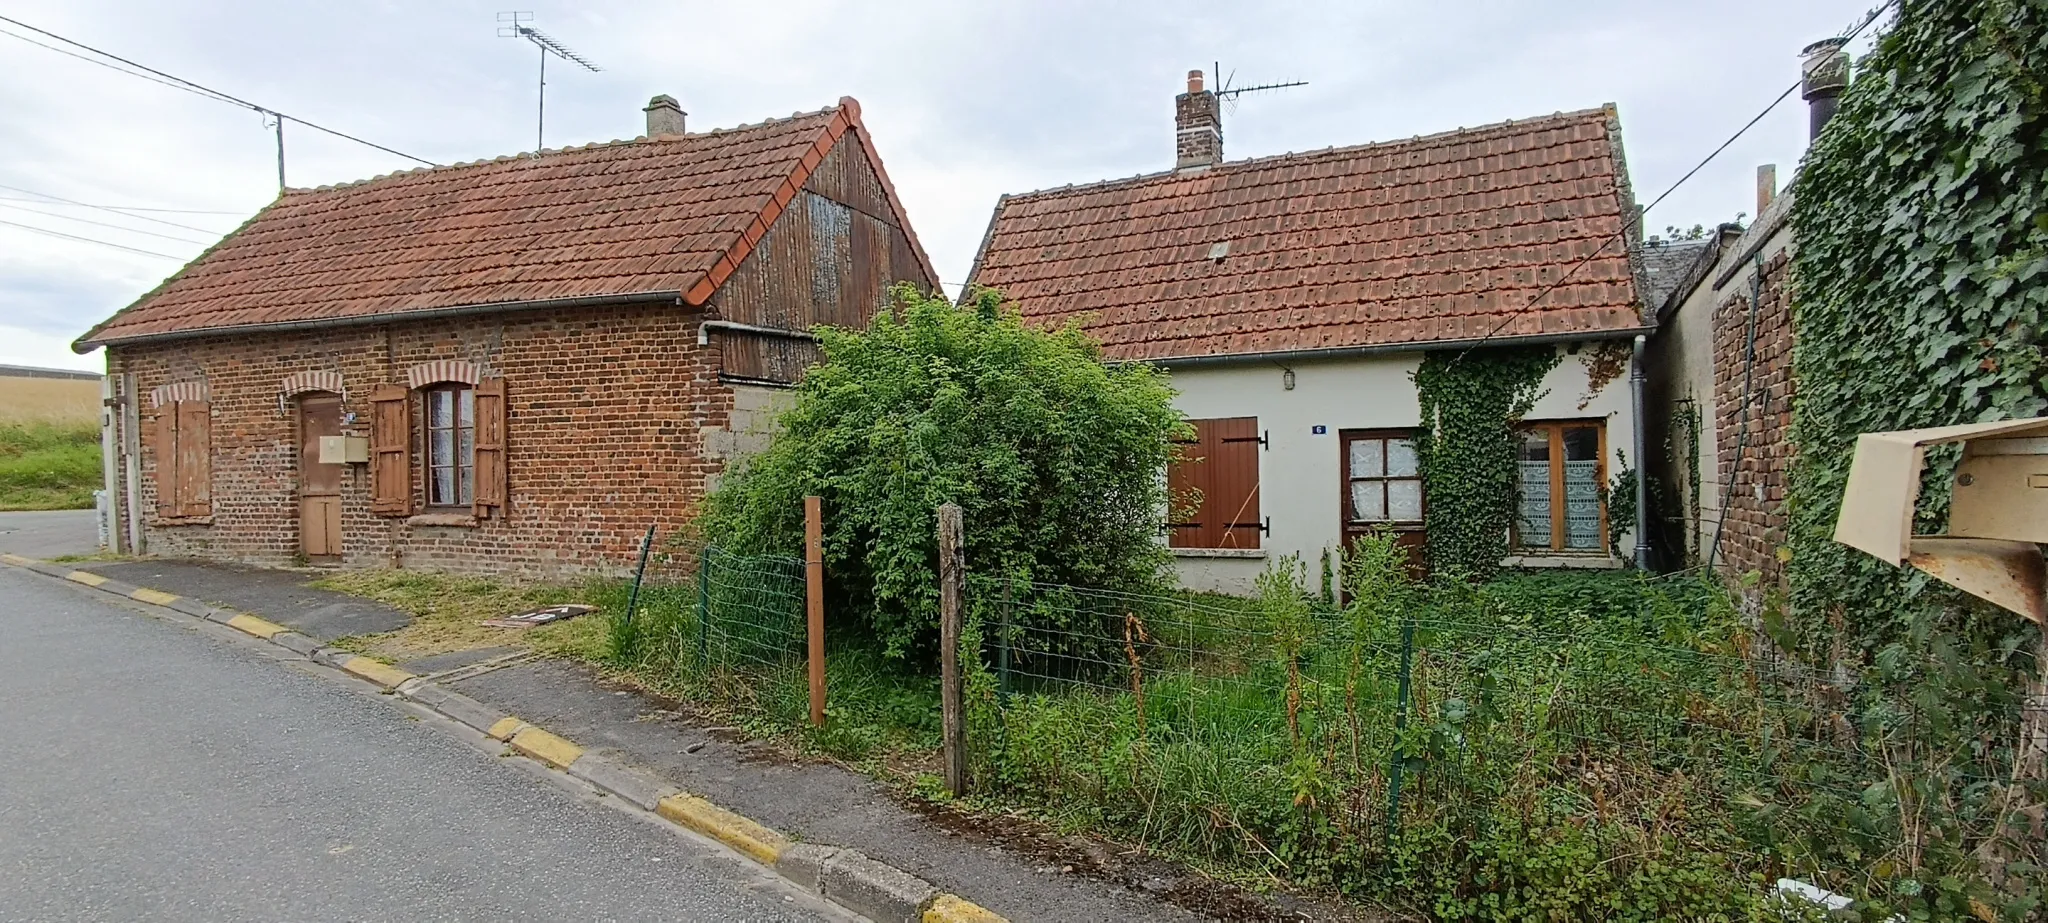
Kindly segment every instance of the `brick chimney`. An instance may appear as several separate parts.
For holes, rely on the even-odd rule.
[[[1830,38],[1811,44],[1802,50],[1802,97],[1809,104],[1810,140],[1818,138],[1823,128],[1836,112],[1839,98],[1846,88],[1850,74],[1850,59],[1844,50],[1846,39]]]
[[[1188,73],[1187,92],[1176,96],[1176,170],[1201,169],[1220,163],[1223,158],[1219,107],[1216,92],[1204,90],[1203,71],[1193,70]]]
[[[685,135],[685,113],[674,98],[664,94],[653,97],[644,109],[646,116],[646,136],[651,137],[663,135]]]

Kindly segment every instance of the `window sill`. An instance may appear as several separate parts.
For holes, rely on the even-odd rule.
[[[473,514],[461,512],[428,512],[414,515],[405,520],[408,526],[425,527],[477,528],[480,522]]]
[[[1512,554],[1502,561],[1503,566],[1513,568],[1556,569],[1620,570],[1625,566],[1621,559],[1605,552],[1549,552]]]
[[[1169,548],[1174,557],[1187,558],[1263,559],[1267,557],[1267,552],[1263,549],[1235,548]]]
[[[209,526],[215,524],[212,515],[198,517],[188,517],[154,518],[149,522],[152,527]]]

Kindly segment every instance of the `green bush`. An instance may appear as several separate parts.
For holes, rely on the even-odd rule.
[[[928,665],[937,635],[936,506],[950,501],[963,506],[967,564],[976,573],[1086,587],[1153,591],[1164,586],[1167,558],[1161,538],[1167,499],[1162,476],[1183,423],[1162,373],[1140,364],[1107,365],[1094,344],[1073,327],[1051,331],[1029,328],[987,291],[968,309],[899,286],[893,308],[879,313],[867,330],[817,329],[826,362],[810,370],[782,416],[774,443],[718,486],[700,522],[703,538],[739,554],[789,554],[802,547],[802,497],[815,493],[824,500],[825,554],[832,611],[853,616],[890,656]]]
[[[94,490],[102,486],[101,458],[98,428],[91,426],[60,426],[46,423],[0,424],[0,510],[43,510],[92,508]]]

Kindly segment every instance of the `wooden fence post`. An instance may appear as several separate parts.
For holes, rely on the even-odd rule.
[[[804,500],[805,516],[805,553],[807,585],[808,663],[810,721],[813,727],[824,727],[826,701],[824,596],[824,568],[822,554],[822,501],[820,496],[806,496]]]
[[[937,532],[939,553],[942,710],[945,785],[954,797],[965,795],[967,787],[965,725],[963,703],[964,693],[959,661],[959,650],[963,624],[963,592],[964,568],[962,511],[958,505],[949,503],[937,508]]]

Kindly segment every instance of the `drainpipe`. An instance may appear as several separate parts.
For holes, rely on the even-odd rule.
[[[1636,568],[1647,573],[1650,568],[1650,550],[1648,542],[1649,513],[1645,454],[1645,398],[1646,372],[1644,363],[1646,336],[1638,335],[1633,338],[1630,381],[1633,418],[1632,440],[1637,459],[1635,491],[1636,501],[1634,559]]]

